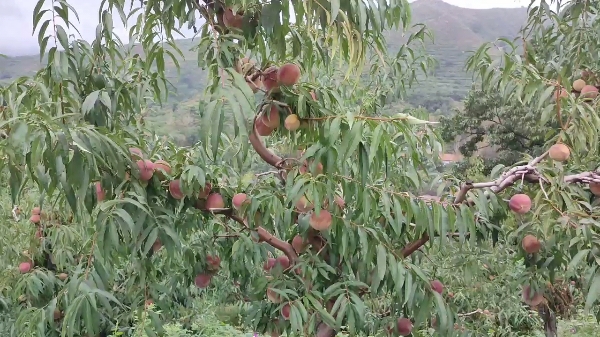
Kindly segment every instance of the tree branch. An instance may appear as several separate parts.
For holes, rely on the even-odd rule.
[[[261,141],[256,129],[255,125],[258,115],[254,119],[252,126],[252,131],[249,136],[249,140],[252,146],[259,156],[267,163],[276,168],[281,169],[282,167],[283,159],[275,154],[264,145]]]
[[[288,258],[290,262],[290,269],[298,261],[298,256],[293,248],[291,244],[278,238],[272,234],[263,227],[261,226],[256,228],[260,241],[268,244],[284,253]],[[229,208],[220,208],[216,209],[210,209],[207,211],[215,215],[223,215],[230,219],[235,221],[246,228],[251,229],[249,225],[239,216],[235,214],[233,209]]]
[[[476,183],[468,182],[462,185],[460,189],[455,195],[452,207],[458,206],[463,203],[473,204],[473,200],[467,199],[467,194],[470,190],[475,189],[489,188],[492,193],[498,193],[511,186],[519,180],[529,183],[549,183],[546,179],[539,174],[535,166],[543,160],[548,155],[548,151],[537,157],[532,159],[528,164],[514,167],[503,173],[500,177],[493,181]],[[566,183],[574,183],[581,182],[585,183],[596,182],[600,183],[600,172],[596,171],[590,171],[564,176],[563,181]],[[404,257],[409,256],[426,243],[429,239],[429,235],[426,232],[422,237],[406,245],[401,252]]]

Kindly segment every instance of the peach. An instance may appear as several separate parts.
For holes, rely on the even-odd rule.
[[[574,81],[572,85],[573,89],[574,90],[579,92],[588,84],[582,79],[578,79]]]
[[[278,89],[278,68],[275,66],[271,66],[262,72],[262,76],[261,79],[263,84],[266,91],[269,91]]]
[[[596,86],[589,85],[587,85],[583,87],[581,91],[581,97],[585,99],[595,99],[598,95],[598,88],[594,87]]]
[[[265,271],[269,271],[274,267],[276,263],[276,259],[274,258],[268,258],[265,262],[263,266],[263,270]]]
[[[407,336],[411,334],[413,327],[413,323],[407,318],[399,318],[396,323],[396,326],[398,334],[402,336]]]
[[[154,171],[154,164],[152,161],[148,160],[139,160],[135,163],[137,163],[138,168],[140,171],[140,180],[144,181],[148,181],[152,178]]]
[[[58,276],[58,277],[61,281],[65,281],[68,277],[68,274],[64,273],[60,273]]]
[[[34,207],[31,212],[31,215],[40,215],[41,213],[41,208],[39,207]]]
[[[284,126],[287,130],[292,131],[296,131],[300,126],[300,121],[297,115],[295,114],[289,114],[284,121]]]
[[[206,207],[207,209],[220,208],[225,208],[225,204],[222,196],[218,193],[211,193],[207,198],[206,203]]]
[[[19,269],[20,273],[28,273],[32,268],[32,263],[30,262],[23,262],[19,264]]]
[[[529,196],[525,194],[514,194],[509,201],[509,208],[514,212],[518,214],[524,214],[530,211],[532,205],[531,200]]]
[[[264,111],[261,115],[261,119],[264,125],[271,129],[275,129],[279,127],[280,123],[280,116],[279,109],[276,104],[271,104],[270,108],[268,111]]]
[[[296,205],[295,205],[297,209],[300,213],[304,213],[308,212],[314,208],[313,204],[309,202],[309,200],[304,196],[302,196],[296,203]]]
[[[306,244],[303,239],[302,236],[298,235],[296,235],[292,240],[292,246],[298,255],[304,252],[306,248]]]
[[[592,182],[590,183],[589,184],[589,188],[593,195],[600,196],[600,183]]]
[[[100,202],[104,200],[106,195],[105,192],[102,187],[100,182],[96,182],[95,185],[96,194],[97,198],[97,201]]]
[[[562,162],[566,161],[570,156],[570,150],[565,144],[559,143],[551,146],[548,153],[549,156],[552,160]]]
[[[527,235],[523,238],[522,242],[522,246],[525,252],[529,254],[533,254],[538,252],[541,248],[541,244],[540,242],[535,236],[531,235]]]
[[[289,304],[285,304],[281,309],[281,312],[282,316],[285,320],[289,320],[291,311],[291,307]]]
[[[39,215],[32,215],[29,220],[31,220],[29,221],[35,224],[38,224],[41,220],[41,216]]]
[[[237,193],[239,194],[235,194],[232,199],[232,204],[235,209],[239,209],[245,204],[249,203],[249,200],[246,194],[244,193]]]
[[[129,149],[132,159],[137,160],[143,159],[143,153],[141,149],[133,147],[134,148],[129,148]]]
[[[319,214],[317,214],[314,210],[310,217],[309,222],[310,226],[314,229],[318,231],[322,231],[326,230],[331,226],[332,222],[332,216],[330,212],[326,210],[320,210]]]
[[[285,86],[291,86],[297,83],[300,79],[301,73],[299,66],[292,63],[288,63],[279,68],[277,75],[278,83]]]
[[[288,268],[290,265],[290,261],[288,257],[284,255],[277,257],[276,262],[276,264],[280,265],[284,270]]]
[[[208,267],[208,269],[211,271],[218,271],[220,267],[221,260],[219,256],[206,255],[206,260]]]
[[[159,251],[162,247],[163,246],[160,240],[158,239],[153,243],[152,248],[153,252],[155,252]]]
[[[280,295],[270,288],[268,288],[267,291],[267,299],[271,302],[276,304],[281,302],[282,300]]]
[[[177,179],[172,181],[169,184],[169,192],[171,196],[175,199],[180,200],[184,198],[184,195],[182,191],[181,184],[181,180]]]
[[[522,290],[522,298],[523,302],[530,306],[535,307],[539,305],[543,302],[544,298],[543,294],[541,293],[532,294],[532,290],[530,286],[524,286]]]
[[[226,27],[231,28],[242,29],[243,23],[243,16],[233,12],[232,8],[227,8],[224,10],[223,17],[223,23],[224,23]]]
[[[169,163],[163,160],[157,160],[154,164],[154,170],[157,175],[161,180],[165,178],[165,174],[170,175],[171,173],[171,167]]]
[[[211,281],[212,277],[212,275],[206,274],[198,274],[195,278],[194,282],[196,286],[197,287],[202,289],[208,287]]]
[[[267,136],[271,135],[274,130],[275,129],[268,126],[264,123],[263,118],[257,118],[254,126],[256,131],[258,135],[263,136]]]
[[[199,192],[198,197],[198,198],[202,199],[206,199],[212,190],[212,186],[211,184],[207,182],[202,190]]]
[[[443,292],[444,287],[440,280],[435,280],[431,282],[431,286],[432,290],[440,294],[444,293]]]

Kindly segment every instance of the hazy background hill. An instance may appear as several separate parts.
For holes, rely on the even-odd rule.
[[[434,42],[427,44],[427,51],[437,59],[438,65],[433,71],[433,76],[423,80],[408,96],[406,102],[414,106],[424,106],[428,111],[438,114],[450,114],[452,107],[460,107],[460,102],[472,84],[471,75],[465,72],[464,65],[469,51],[477,49],[481,44],[499,37],[514,38],[526,19],[526,8],[494,9],[472,9],[462,8],[448,4],[440,0],[417,0],[411,4],[413,15],[413,23],[425,23],[434,34]],[[160,132],[176,131],[177,138],[182,142],[192,142],[196,141],[199,108],[198,103],[204,88],[206,73],[197,67],[196,54],[189,50],[197,43],[191,39],[179,40],[179,46],[187,58],[181,62],[181,76],[171,64],[169,72],[170,79],[178,91],[164,107],[150,118]],[[4,82],[19,76],[34,74],[40,67],[39,56],[22,56],[9,58],[0,58],[0,82]],[[397,52],[403,40],[401,31],[389,31],[387,35],[390,52]]]

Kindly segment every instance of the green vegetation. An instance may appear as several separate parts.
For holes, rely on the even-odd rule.
[[[453,108],[462,106],[461,101],[472,86],[472,76],[463,69],[469,52],[478,48],[482,43],[502,37],[512,38],[516,36],[526,17],[525,8],[477,10],[462,8],[450,5],[440,0],[420,0],[411,4],[412,22],[426,24],[434,37],[434,41],[426,40],[426,51],[434,57],[438,64],[430,70],[430,77],[418,76],[420,83],[418,91],[409,89],[404,103],[399,102],[395,109],[411,106],[416,107],[421,106],[435,115],[449,115]],[[178,60],[180,67],[178,72],[173,62],[166,60],[166,77],[171,84],[172,93],[167,102],[162,106],[151,105],[147,120],[159,134],[174,136],[175,140],[180,144],[190,145],[198,141],[199,125],[199,116],[206,105],[203,99],[208,75],[198,64],[198,55],[194,50],[197,44],[198,39],[181,39],[176,42],[184,57]],[[31,76],[42,66],[37,55],[0,59],[0,83],[14,79],[19,76]],[[406,38],[401,30],[388,30],[385,35],[389,53],[394,54],[399,51]],[[369,74],[365,71],[363,79],[367,83]]]
[[[41,0],[32,15],[40,33],[43,68],[30,76],[9,80],[0,87],[1,111],[0,167],[3,232],[0,247],[0,333],[10,337],[261,336],[524,336],[595,335],[600,314],[600,232],[598,222],[600,124],[596,61],[600,38],[599,2],[571,2],[556,15],[546,3],[529,9],[521,36],[528,37],[525,56],[518,43],[484,44],[466,60],[467,69],[476,76],[482,90],[469,92],[463,116],[447,121],[441,133],[427,112],[401,100],[435,83],[416,84],[431,66],[423,48],[427,31],[411,23],[408,3],[395,0],[368,7],[364,2],[316,1],[299,2],[150,0],[130,5],[118,0],[103,1],[98,10],[100,20],[95,41],[71,40],[63,30],[75,15],[67,0],[53,1],[53,20],[44,20]],[[183,24],[199,26],[199,38],[194,42],[199,68],[204,69],[203,90],[185,99],[200,101],[197,116],[190,106],[188,119],[178,112],[182,101],[170,107],[173,118],[168,126],[158,106],[165,101],[182,52],[172,34]],[[491,169],[485,160],[470,157],[467,166],[443,171],[439,156],[443,146],[441,134],[458,136],[460,128],[502,148],[504,164]],[[113,21],[137,16],[132,32],[134,47],[127,48],[114,36]],[[535,137],[534,142],[516,145],[505,135],[509,129]],[[455,32],[478,30],[484,36],[495,31],[478,27],[467,17]],[[502,125],[483,137],[480,127],[500,114]],[[444,3],[432,1],[414,4],[432,11]],[[406,32],[404,39],[389,38],[391,28]],[[434,16],[423,19],[436,25],[443,21]],[[454,10],[445,6],[439,15]]]

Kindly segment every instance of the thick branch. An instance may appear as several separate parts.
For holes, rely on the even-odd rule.
[[[252,131],[249,136],[249,140],[252,146],[257,153],[265,162],[278,169],[282,168],[282,162],[283,162],[282,158],[278,156],[267,148],[261,141],[256,129],[255,124],[258,117],[257,115],[253,122],[252,127]]]
[[[293,248],[291,244],[278,238],[272,234],[263,227],[261,226],[256,228],[260,241],[265,242],[284,253],[290,261],[290,266],[292,266],[298,261],[298,256]],[[242,218],[237,215],[233,214],[233,209],[227,208],[221,208],[217,209],[211,209],[208,211],[215,215],[219,214],[224,215],[230,219],[235,221],[246,228],[250,229],[250,226]]]

